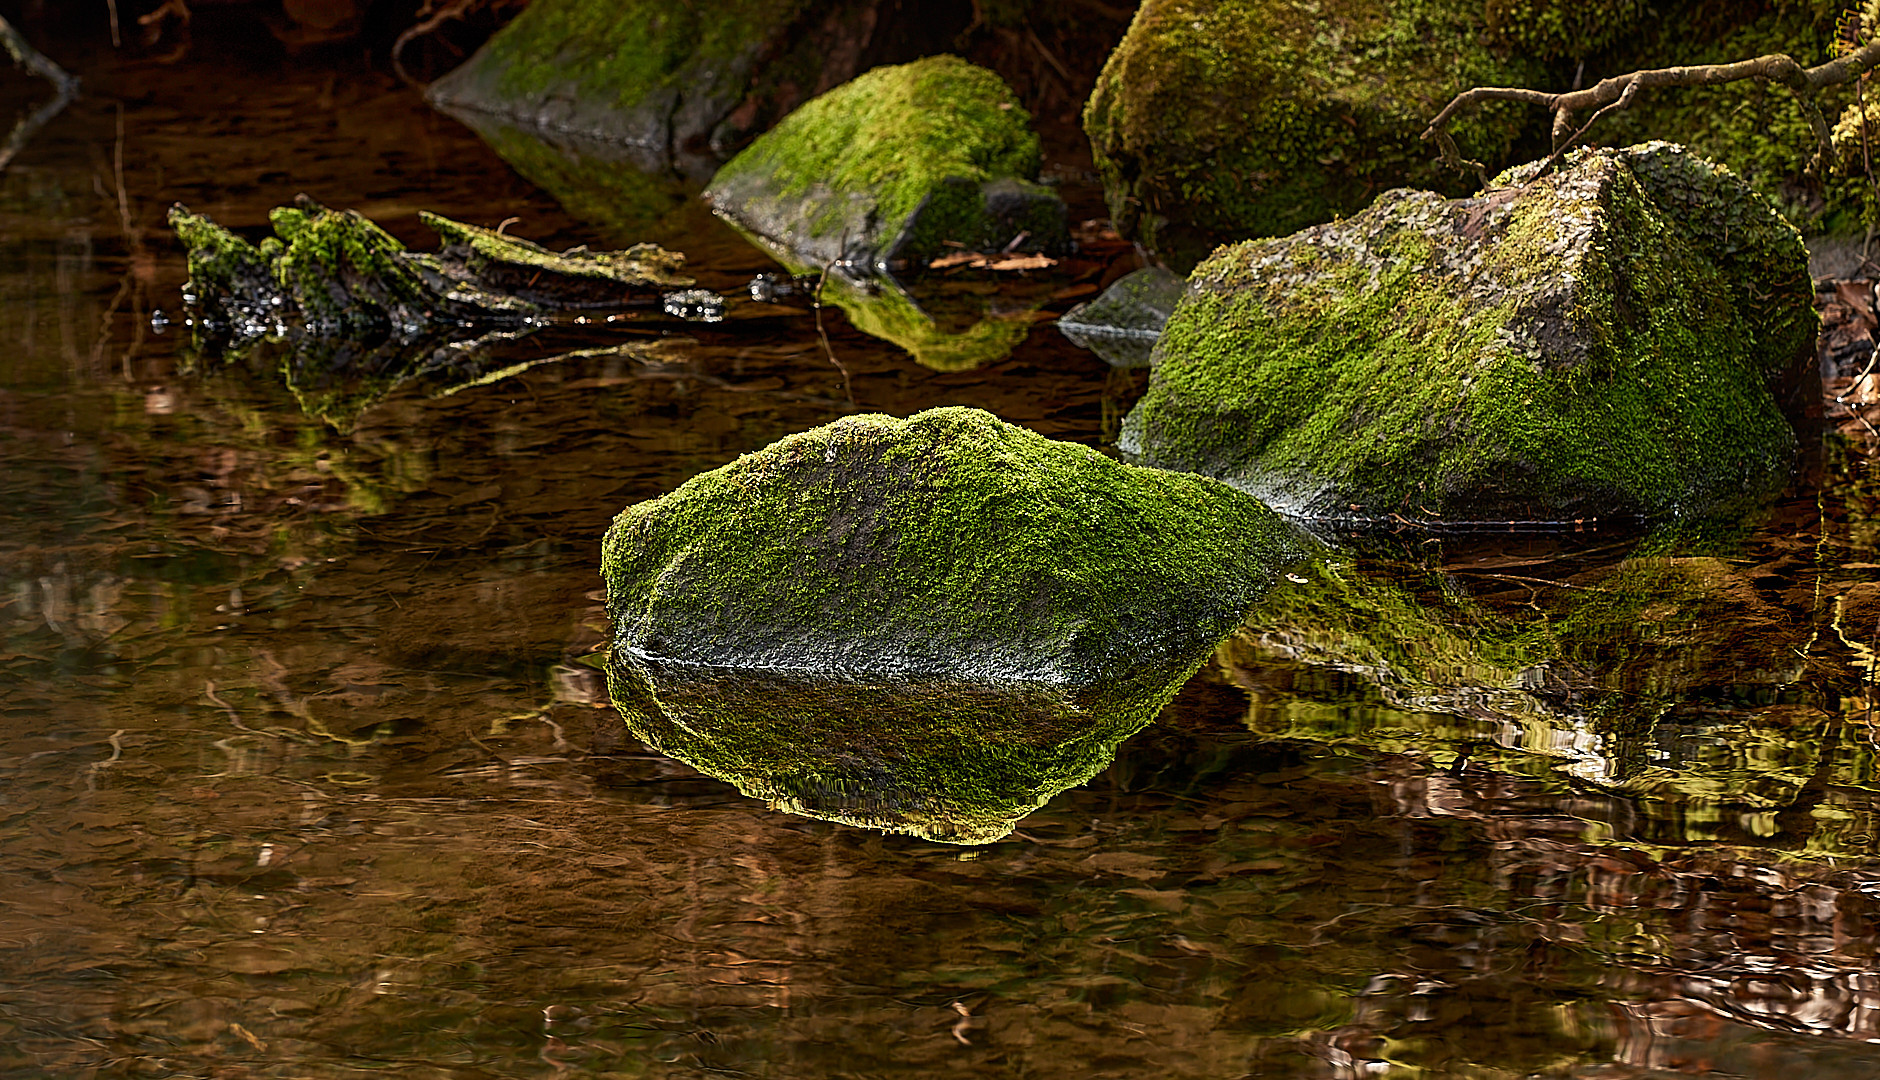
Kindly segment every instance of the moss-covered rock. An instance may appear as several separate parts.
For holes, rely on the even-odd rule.
[[[1413,4],[1370,0],[1323,5],[1274,0],[1147,0],[1101,74],[1083,116],[1119,232],[1142,241],[1183,272],[1220,243],[1290,232],[1360,208],[1384,189],[1408,184],[1462,194],[1462,179],[1440,168],[1419,134],[1454,94],[1475,85],[1547,85],[1545,67],[1517,52],[1498,55],[1483,43],[1482,0],[1422,0]],[[1496,166],[1507,162],[1522,132],[1545,124],[1544,118],[1518,107],[1494,105],[1461,117],[1455,135],[1471,154]]]
[[[935,56],[909,64],[874,69],[802,106],[720,169],[705,194],[715,210],[789,263],[821,267],[837,262],[884,273],[895,263],[920,262],[959,248],[1054,250],[1069,242],[1063,204],[1051,190],[1034,183],[1040,167],[1040,148],[1025,111],[997,75],[952,56]]]
[[[1804,249],[1795,230],[1732,174],[1665,143],[1577,154],[1558,172],[1533,180],[1531,166],[1480,197],[1450,201],[1428,192],[1397,189],[1348,220],[1223,249],[1197,269],[1159,344],[1149,390],[1125,422],[1121,445],[1139,463],[1220,477],[1295,515],[1356,520],[1535,521],[1701,514],[1775,492],[1786,480],[1796,441],[1782,405],[1807,401],[1815,322]]]
[[[1258,502],[1211,480],[1124,466],[1088,448],[1045,439],[977,410],[946,407],[901,420],[879,415],[852,417],[779,442],[620,514],[603,542],[602,563],[614,633],[610,669],[622,713],[643,737],[711,772],[781,797],[752,778],[768,771],[795,777],[885,776],[947,807],[1036,805],[1037,791],[1087,779],[1118,740],[1148,721],[1303,547],[1291,529]],[[661,685],[730,684],[724,668],[740,679],[772,679],[795,687],[763,708],[765,693],[683,689],[669,703]],[[872,696],[907,706],[859,713],[853,702]]]
[[[1097,298],[1067,311],[1058,321],[1059,330],[1076,345],[1093,351],[1115,368],[1149,367],[1154,345],[1186,286],[1185,280],[1164,268],[1151,266],[1134,272],[1116,281]]]
[[[579,134],[649,149],[663,168],[710,158],[706,142],[748,98],[752,115],[731,128],[760,126],[794,105],[792,86],[814,91],[827,57],[827,42],[805,32],[804,19],[820,15],[804,0],[737,0],[708,7],[644,0],[536,0],[465,63],[431,85],[426,96],[441,109],[495,114],[544,131]],[[841,8],[872,9],[873,3],[838,3]]]

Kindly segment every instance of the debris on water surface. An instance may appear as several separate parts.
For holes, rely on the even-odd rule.
[[[713,323],[723,321],[726,306],[723,297],[713,291],[702,289],[688,289],[667,293],[662,298],[662,307],[666,314],[689,321]]]

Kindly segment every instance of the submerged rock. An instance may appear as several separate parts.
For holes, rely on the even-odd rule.
[[[1099,77],[1084,112],[1084,123],[1118,231],[1149,246],[1178,270],[1187,270],[1220,243],[1291,232],[1360,208],[1382,189],[1408,184],[1462,193],[1464,180],[1441,168],[1420,132],[1453,95],[1472,86],[1547,86],[1547,70],[1518,52],[1497,53],[1482,42],[1483,0],[1440,0],[1412,5],[1366,0],[1320,5],[1271,3],[1266,0],[1145,0]],[[1525,107],[1497,104],[1462,115],[1453,133],[1471,155],[1501,166],[1523,130],[1543,127],[1545,115]]]
[[[1053,191],[1034,182],[1040,166],[1040,146],[1024,109],[997,75],[952,56],[934,56],[909,64],[875,69],[803,105],[720,169],[706,192],[714,210],[797,271],[839,263],[863,273],[887,271],[899,263],[920,263],[954,250],[1059,250],[1069,243],[1064,206]]]
[[[1731,173],[1665,143],[1577,153],[1559,171],[1536,179],[1533,165],[1505,176],[1487,194],[1458,201],[1411,189],[1387,192],[1361,214],[1286,237],[1225,247],[1197,269],[1158,346],[1149,389],[1125,422],[1120,446],[1138,463],[1216,476],[1298,516],[1368,521],[1513,522],[1699,514],[1771,494],[1785,482],[1797,442],[1790,425],[1820,393],[1810,382],[1815,318],[1804,250],[1796,231]]]
[[[1004,762],[997,797],[1012,807],[1013,791],[1057,789],[1091,776],[1116,742],[1149,720],[1302,548],[1291,529],[1260,503],[1211,480],[1120,465],[1089,448],[1050,441],[977,410],[946,407],[905,419],[859,415],[781,441],[620,514],[603,543],[603,571],[615,636],[609,665],[623,716],[651,743],[774,800],[782,789],[753,780],[775,761],[803,792],[827,777],[874,776],[898,791],[897,805],[933,805],[960,819],[984,819],[966,762]],[[736,680],[772,679],[793,688],[766,710],[764,693],[710,689]],[[1007,698],[1050,723],[1001,719]],[[1081,729],[1089,734],[1075,749],[1046,750]],[[882,704],[858,717],[852,703],[872,697]],[[703,688],[669,699],[663,684]],[[885,812],[871,823],[900,828]]]
[[[1115,368],[1149,367],[1154,345],[1185,288],[1186,280],[1163,267],[1147,267],[1122,277],[1092,301],[1074,307],[1058,320],[1058,329],[1074,344],[1092,351]]]

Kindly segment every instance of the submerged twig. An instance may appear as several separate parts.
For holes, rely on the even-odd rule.
[[[841,257],[840,252],[846,250],[846,231],[836,254],[822,268],[812,302],[815,325],[826,356],[842,375],[847,403],[852,410],[856,407],[849,370],[836,357],[825,329],[822,315],[823,307],[822,295],[825,284]]]
[[[79,81],[35,48],[4,17],[0,17],[0,42],[17,65],[51,83],[56,90],[54,98],[20,120],[9,134],[4,144],[0,144],[0,170],[4,169],[36,132],[60,112],[77,96]]]

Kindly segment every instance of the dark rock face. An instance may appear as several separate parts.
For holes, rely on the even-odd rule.
[[[1796,231],[1733,174],[1668,144],[1578,153],[1555,173],[1535,179],[1536,165],[1510,172],[1484,195],[1457,201],[1410,189],[1387,192],[1360,214],[1286,237],[1225,247],[1197,269],[1159,344],[1149,391],[1126,420],[1121,446],[1138,463],[1220,477],[1288,513],[1310,518],[1465,523],[1702,515],[1771,494],[1785,482],[1797,440],[1790,425],[1809,398],[1815,318],[1804,250]]]
[[[1058,329],[1072,342],[1095,353],[1115,368],[1149,367],[1154,346],[1186,287],[1185,279],[1162,267],[1147,267],[1119,279],[1095,299],[1069,310],[1058,321]]]
[[[1085,447],[1053,442],[976,410],[948,407],[906,419],[858,415],[779,442],[620,514],[603,543],[603,568],[614,635],[610,667],[616,701],[636,735],[748,791],[829,816],[949,838],[995,839],[1022,812],[1100,769],[1117,742],[1148,722],[1305,546],[1290,527],[1256,501],[1211,480],[1124,466]],[[896,794],[866,804],[834,797],[869,778],[891,777]]]

